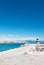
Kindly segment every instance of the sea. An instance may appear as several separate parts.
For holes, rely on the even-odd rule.
[[[26,44],[24,43],[0,43],[0,52],[6,51],[12,49],[20,47],[20,46]],[[31,44],[36,44],[36,42],[34,41],[25,41]],[[44,44],[44,41],[40,41],[40,44]]]

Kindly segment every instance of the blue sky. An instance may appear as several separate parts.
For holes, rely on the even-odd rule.
[[[0,0],[0,39],[5,39],[3,38],[7,39],[5,38],[12,39],[16,39],[27,38],[31,38],[35,37],[33,38],[38,37],[41,39],[44,39],[44,0]]]

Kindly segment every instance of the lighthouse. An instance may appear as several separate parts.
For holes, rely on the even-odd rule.
[[[38,38],[36,40],[36,50],[39,51],[40,49],[40,42]]]
[[[38,38],[36,40],[36,44],[39,44],[40,42]]]

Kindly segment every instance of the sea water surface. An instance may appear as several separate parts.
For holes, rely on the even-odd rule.
[[[20,46],[24,44],[22,43],[0,43],[0,52],[12,49],[20,47]]]
[[[24,43],[0,43],[0,52],[1,52],[12,49],[20,47],[20,46],[26,44]],[[32,44],[36,44],[36,42],[34,41],[25,41]],[[41,41],[40,44],[44,44],[44,41]]]

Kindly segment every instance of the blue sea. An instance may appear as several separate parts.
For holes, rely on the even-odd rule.
[[[12,49],[20,47],[20,46],[24,44],[22,43],[0,43],[0,52]]]
[[[1,52],[12,49],[20,47],[20,46],[26,44],[24,43],[0,43],[0,52]],[[36,44],[35,41],[25,41],[32,44]],[[44,44],[44,41],[41,41],[40,44]]]

